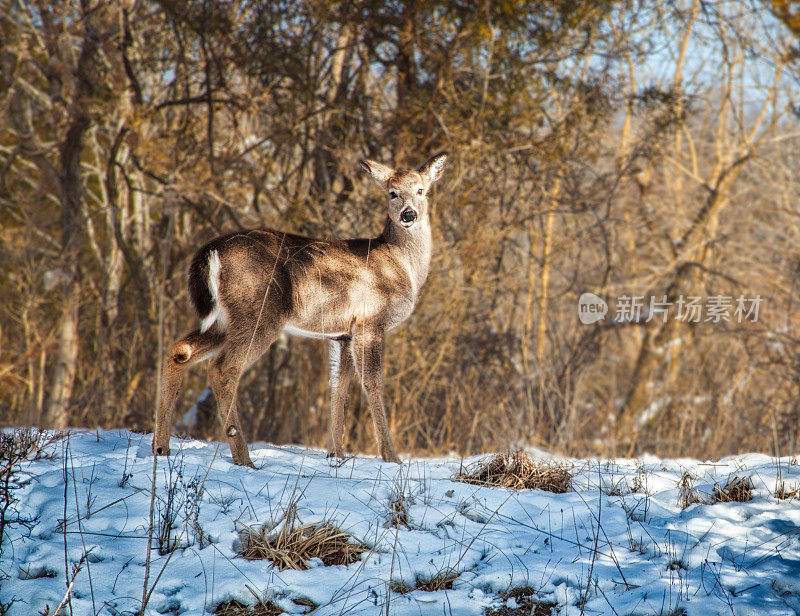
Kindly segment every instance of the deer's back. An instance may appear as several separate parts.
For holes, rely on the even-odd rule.
[[[220,302],[231,318],[253,319],[261,310],[262,302],[272,318],[279,318],[290,333],[327,337],[349,335],[355,324],[365,320],[390,329],[406,319],[413,312],[417,293],[407,268],[397,254],[397,250],[383,238],[343,240],[317,239],[265,229],[237,232],[216,238],[199,250],[190,266],[190,289],[193,301],[202,319],[211,311],[201,287],[210,279],[209,263],[215,252],[219,260],[218,279]]]

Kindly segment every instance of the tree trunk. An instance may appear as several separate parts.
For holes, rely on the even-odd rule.
[[[80,295],[80,270],[81,206],[83,198],[82,176],[80,168],[80,159],[84,134],[89,125],[89,119],[79,104],[73,106],[73,118],[62,147],[61,160],[63,196],[61,206],[61,258],[66,265],[61,286],[60,319],[58,330],[58,343],[55,354],[50,397],[47,405],[44,419],[47,425],[57,428],[65,428],[69,422],[69,410],[77,368],[79,339],[78,330]]]
[[[93,88],[91,78],[98,42],[92,16],[87,15],[84,38],[74,71],[75,88],[70,107],[68,128],[60,149],[61,217],[61,259],[65,266],[61,289],[59,331],[50,390],[51,394],[46,407],[44,420],[49,425],[59,429],[68,426],[70,406],[77,369],[79,342],[78,326],[79,321],[82,218],[84,194],[81,165],[84,137],[91,124],[88,107]]]
[[[55,367],[52,374],[49,399],[45,409],[44,421],[47,426],[59,429],[66,428],[69,423],[69,412],[77,368],[79,342],[78,335],[78,321],[80,297],[80,285],[78,277],[75,275],[64,281],[62,289],[61,321],[59,325],[58,344],[55,354]]]

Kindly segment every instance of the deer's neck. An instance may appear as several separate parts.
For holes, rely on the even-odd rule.
[[[388,219],[383,234],[387,245],[393,255],[408,271],[414,288],[414,295],[418,294],[427,277],[430,265],[432,249],[432,236],[428,217],[426,216],[409,229],[405,229]]]

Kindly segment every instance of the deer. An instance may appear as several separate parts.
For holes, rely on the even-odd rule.
[[[326,340],[329,352],[330,408],[329,456],[344,459],[343,438],[345,416],[350,384],[355,374],[367,398],[379,454],[385,462],[400,463],[388,426],[384,398],[384,354],[386,333],[404,323],[414,311],[430,267],[432,244],[428,192],[443,172],[449,154],[440,151],[416,169],[397,170],[373,160],[360,160],[360,166],[388,197],[388,215],[382,233],[373,238],[339,240],[310,238],[268,228],[237,231],[213,239],[195,253],[188,269],[188,292],[200,326],[170,345],[161,370],[161,392],[152,447],[155,455],[168,455],[175,407],[186,367],[208,360],[208,380],[217,402],[217,416],[227,436],[234,464],[253,467],[236,404],[240,376],[268,350],[282,333]]]

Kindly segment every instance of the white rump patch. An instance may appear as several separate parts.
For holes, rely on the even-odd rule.
[[[209,271],[208,287],[212,297],[212,310],[201,322],[200,330],[203,334],[216,322],[222,331],[227,325],[227,315],[220,302],[219,287],[219,272],[221,265],[217,250],[210,251],[208,259]]]

